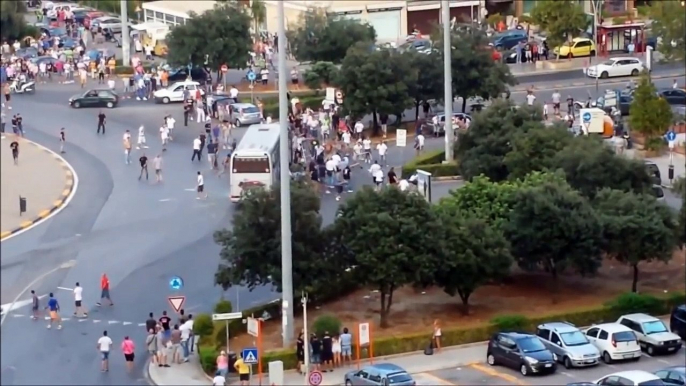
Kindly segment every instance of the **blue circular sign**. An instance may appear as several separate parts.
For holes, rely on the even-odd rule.
[[[585,112],[582,117],[583,121],[586,122],[590,122],[591,118],[591,114],[589,112]]]
[[[179,290],[183,287],[184,283],[182,278],[178,276],[173,276],[169,281],[169,286],[171,290]]]
[[[247,77],[249,81],[254,81],[256,79],[256,75],[253,71],[249,71],[247,74]]]
[[[673,131],[669,131],[667,134],[667,140],[670,141],[675,141],[676,139],[676,133]]]

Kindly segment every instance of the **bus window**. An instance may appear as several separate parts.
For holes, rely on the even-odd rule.
[[[233,159],[233,164],[232,168],[234,173],[269,173],[271,170],[269,161],[268,157],[250,158],[239,158],[237,157]]]

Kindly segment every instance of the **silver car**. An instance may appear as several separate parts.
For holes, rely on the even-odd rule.
[[[558,359],[566,368],[595,366],[599,363],[600,353],[598,349],[588,340],[585,334],[572,324],[564,322],[552,322],[539,325],[537,328],[536,334],[548,349],[556,355]]]
[[[122,29],[122,23],[120,19],[113,17],[106,16],[102,17],[96,19],[92,21],[91,25],[97,27],[104,29],[110,29],[114,33],[121,33]]]
[[[254,105],[250,103],[236,103],[230,105],[230,114],[234,124],[238,127],[246,125],[257,124],[262,121],[262,115],[259,109]]]

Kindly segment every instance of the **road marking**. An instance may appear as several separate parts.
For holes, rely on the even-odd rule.
[[[99,320],[93,320],[93,323],[98,323],[101,321]]]
[[[79,319],[79,323],[85,322],[88,320],[84,319]]]
[[[125,322],[121,323],[125,326],[127,325],[131,325],[133,323],[129,322]]]
[[[449,382],[448,381],[437,376],[427,372],[412,374],[416,381],[418,377],[419,379],[418,385],[453,385],[457,386],[457,384]],[[423,383],[421,378],[428,378],[429,382]]]
[[[144,326],[147,324],[145,323],[138,323],[138,325],[139,327]]]
[[[64,287],[58,286],[57,288],[61,290],[72,291],[73,291],[73,288]]]
[[[60,320],[64,321],[68,321],[71,319],[69,318],[63,318]]]
[[[159,202],[167,202],[172,201],[174,200],[170,198],[166,198],[164,199],[160,199]]]
[[[195,188],[191,188],[189,189],[184,189],[185,191],[194,192],[197,190]]]
[[[566,376],[570,378],[576,378],[571,374],[566,372],[560,371],[559,373]]]
[[[111,320],[107,322],[109,323],[107,324],[116,324],[120,322],[118,321]]]
[[[13,317],[16,317],[14,318],[19,317],[24,317],[24,315],[22,314],[13,314]]]
[[[18,301],[13,304],[11,303],[1,305],[2,311],[0,314],[4,315],[5,314],[12,311],[26,306],[30,304],[32,304],[33,300],[31,299],[25,299],[27,300]],[[42,295],[37,298],[41,299],[47,296],[48,295]]]
[[[657,359],[657,361],[658,361],[665,364],[670,365],[671,365],[673,364],[663,359]]]
[[[528,385],[529,384],[520,380],[516,377],[512,375],[499,372],[488,367],[478,364],[471,364],[470,367],[474,369],[482,372],[493,377],[500,378],[514,384],[522,386]]]

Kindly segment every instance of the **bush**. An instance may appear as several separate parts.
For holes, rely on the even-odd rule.
[[[129,66],[119,66],[115,67],[115,74],[120,75],[133,75],[134,71],[133,67]],[[145,71],[149,71],[152,70],[153,66],[148,65],[144,65],[143,67]]]
[[[494,317],[489,322],[499,330],[520,331],[524,330],[531,324],[528,318],[522,315],[505,315]]]
[[[222,299],[218,302],[217,302],[214,308],[214,313],[218,314],[227,313],[231,313],[232,311],[232,304],[231,302],[227,300]]]
[[[194,317],[193,331],[195,335],[208,337],[212,335],[214,327],[211,315],[207,314],[199,314]]]
[[[416,173],[416,170],[420,169],[425,171],[431,173],[433,177],[448,176],[454,176],[458,175],[458,166],[456,162],[444,163],[445,157],[445,152],[441,149],[436,151],[428,152],[417,157],[416,157],[402,167],[402,174],[403,178],[407,178]]]
[[[652,295],[629,292],[620,295],[606,304],[607,307],[621,314],[635,313],[640,312],[640,313],[657,314],[664,312],[664,303],[665,302]]]
[[[342,323],[339,319],[332,315],[322,315],[315,320],[313,324],[313,333],[320,337],[322,336],[327,332],[331,334],[338,334],[341,330]]]
[[[202,368],[208,374],[213,374],[216,370],[216,359],[218,355],[218,351],[213,347],[208,347],[200,346],[198,349],[199,360]]]

